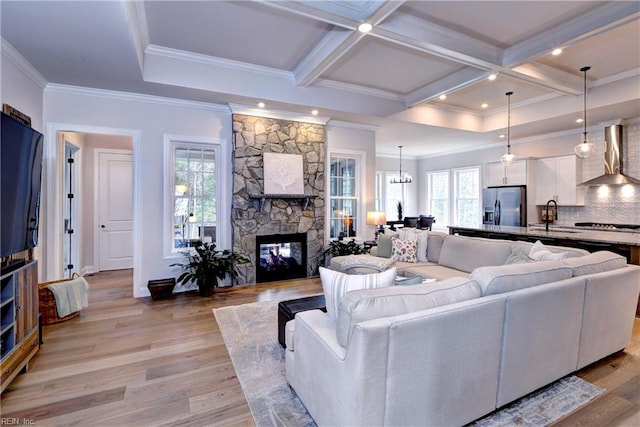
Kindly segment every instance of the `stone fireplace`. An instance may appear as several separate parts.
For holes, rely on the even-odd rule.
[[[238,266],[238,284],[250,284],[269,281],[273,274],[261,274],[258,281],[258,268],[261,264],[262,255],[266,256],[270,253],[262,254],[259,242],[278,246],[278,250],[291,255],[300,264],[299,277],[311,277],[316,275],[322,262],[322,252],[324,247],[325,171],[325,125],[233,114],[233,192],[231,216],[233,250],[249,258],[251,262]],[[304,194],[273,195],[264,193],[263,153],[301,154],[303,161],[303,172]],[[303,243],[290,240],[292,235],[304,236]],[[298,257],[305,253],[307,262]]]

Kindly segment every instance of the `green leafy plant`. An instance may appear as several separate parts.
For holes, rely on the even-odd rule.
[[[403,210],[402,203],[399,201],[398,200],[397,206],[398,220],[402,220],[403,216]]]
[[[171,266],[179,267],[184,270],[177,280],[177,283],[183,285],[194,281],[198,286],[200,295],[205,296],[209,296],[214,293],[214,288],[218,286],[218,279],[222,280],[228,275],[233,279],[237,278],[238,274],[235,268],[236,264],[246,263],[251,261],[242,255],[228,250],[217,250],[215,243],[198,243],[193,246],[195,252],[181,252],[185,258],[186,262],[171,264]]]
[[[330,241],[328,247],[323,251],[323,255],[327,256],[328,255],[333,257],[347,255],[357,254],[361,254],[366,253],[366,249],[363,244],[357,244],[353,238],[345,243],[344,241],[336,240]]]

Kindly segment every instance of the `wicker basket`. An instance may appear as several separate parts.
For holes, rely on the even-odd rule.
[[[75,272],[71,279],[64,279],[40,283],[38,284],[39,300],[39,311],[41,315],[43,325],[53,324],[69,320],[79,316],[80,312],[78,311],[63,317],[58,317],[56,302],[54,294],[45,287],[56,283],[60,283],[72,280],[80,276]]]

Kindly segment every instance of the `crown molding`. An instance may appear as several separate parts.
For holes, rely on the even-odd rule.
[[[44,90],[48,83],[46,79],[7,41],[3,37],[1,40],[1,55],[8,60],[20,70],[39,87]]]
[[[135,48],[139,66],[142,74],[144,73],[144,55],[146,47],[150,45],[150,40],[147,20],[146,19],[146,10],[143,1],[129,1],[124,4],[127,17]]]
[[[184,100],[157,96],[134,93],[100,89],[50,83],[45,88],[45,92],[63,93],[76,95],[91,96],[108,99],[127,101],[134,101],[160,105],[203,110],[214,111],[225,113],[229,113],[228,107],[218,104]]]
[[[334,119],[330,119],[326,126],[329,128],[333,127],[348,128],[362,130],[371,131],[375,132],[380,126],[359,123],[349,122]]]
[[[269,109],[262,109],[239,104],[229,103],[228,107],[232,114],[241,114],[251,116],[283,120],[287,120],[299,122],[326,125],[331,118],[327,116],[315,116],[302,114],[289,111]]]
[[[403,97],[393,92],[359,85],[355,84],[326,79],[319,79],[314,82],[314,85],[328,88],[347,91],[373,97],[388,99],[394,101],[403,102]]]
[[[279,78],[294,81],[294,74],[291,72],[263,66],[256,65],[238,61],[219,58],[206,55],[189,52],[150,44],[145,51],[145,55],[154,55],[167,58],[191,62],[215,66],[240,71],[254,73],[260,75]]]

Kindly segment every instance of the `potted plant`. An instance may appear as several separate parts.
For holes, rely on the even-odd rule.
[[[330,241],[328,247],[322,252],[325,257],[325,265],[327,265],[330,258],[339,256],[348,255],[352,255],[363,254],[367,252],[367,248],[362,244],[357,244],[353,238],[347,242],[338,240],[334,240]],[[329,257],[327,260],[327,256]]]
[[[398,201],[397,205],[398,221],[401,221],[403,218],[403,209],[401,201]]]
[[[204,243],[200,242],[193,246],[195,252],[182,252],[186,260],[185,262],[172,264],[170,265],[180,267],[185,271],[178,277],[177,282],[183,285],[193,281],[197,284],[200,296],[211,296],[218,285],[218,279],[223,279],[228,275],[234,280],[238,275],[235,269],[235,264],[240,263],[248,263],[250,260],[244,256],[226,249],[221,251],[216,249],[215,243]]]

